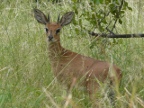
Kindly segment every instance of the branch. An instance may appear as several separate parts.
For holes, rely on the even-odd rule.
[[[144,34],[104,34],[106,33],[98,34],[100,33],[89,32],[90,35],[97,37],[99,36],[105,38],[140,38],[144,37]]]

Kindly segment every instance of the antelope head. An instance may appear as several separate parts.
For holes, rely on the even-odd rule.
[[[47,18],[46,16],[43,12],[38,9],[33,9],[34,13],[34,16],[36,20],[40,23],[45,25],[46,35],[48,39],[49,42],[59,42],[60,40],[60,32],[62,27],[66,25],[70,24],[71,20],[72,21],[74,14],[74,12],[69,12],[65,13],[60,19],[60,14],[58,17],[57,22],[53,23],[50,22],[50,16],[49,14]]]

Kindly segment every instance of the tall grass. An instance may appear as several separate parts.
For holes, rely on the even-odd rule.
[[[46,13],[51,13],[52,19],[54,21],[59,13],[64,13],[72,8],[65,2],[61,5],[53,4],[44,0],[36,3],[34,0],[2,0],[0,6],[0,71],[0,108],[60,108],[64,107],[71,108],[87,108],[91,107],[91,103],[88,98],[83,91],[79,90],[72,90],[73,93],[67,94],[65,87],[58,83],[53,74],[51,70],[47,52],[47,44],[45,34],[44,27],[36,22],[31,12],[33,7],[36,7],[42,10]],[[140,38],[136,39],[119,39],[119,44],[114,46],[108,46],[106,49],[106,56],[104,57],[99,53],[100,47],[96,46],[92,49],[89,48],[90,44],[90,40],[89,36],[83,37],[83,33],[80,32],[80,36],[75,36],[73,29],[75,27],[72,23],[71,26],[64,28],[61,34],[62,40],[62,44],[64,47],[79,53],[99,59],[105,60],[116,63],[122,70],[123,76],[121,83],[120,88],[117,92],[117,106],[120,108],[140,108],[144,107],[144,65],[144,39]],[[133,11],[127,11],[122,25],[119,25],[117,29],[119,33],[143,33],[144,29],[144,12],[143,14],[144,6],[143,8],[144,1],[140,0],[134,1],[128,0],[130,5],[133,9]],[[98,93],[99,93],[98,97],[99,103],[103,108],[111,108],[105,89],[104,84],[102,88]],[[68,105],[65,103],[68,102]]]

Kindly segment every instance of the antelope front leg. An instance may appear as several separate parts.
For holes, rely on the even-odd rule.
[[[76,83],[77,78],[74,77],[72,80],[72,81],[68,88],[68,92],[71,92],[74,87]]]

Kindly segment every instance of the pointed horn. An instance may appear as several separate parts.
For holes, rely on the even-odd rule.
[[[58,16],[57,23],[61,22],[60,21],[60,13]]]
[[[48,13],[48,22],[50,22],[50,15]]]

